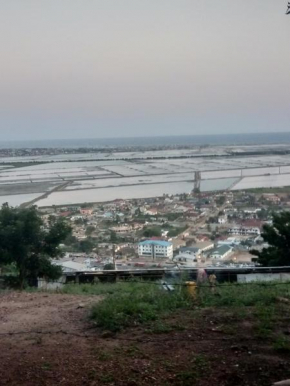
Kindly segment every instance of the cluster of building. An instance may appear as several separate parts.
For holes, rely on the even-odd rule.
[[[288,202],[288,197],[282,197],[277,194],[258,194],[243,192],[230,192],[214,193],[166,196],[160,198],[131,200],[117,200],[112,203],[44,209],[42,215],[44,222],[48,224],[52,217],[65,217],[71,224],[73,230],[71,238],[63,244],[64,257],[55,263],[63,265],[64,270],[78,271],[112,269],[124,269],[144,266],[148,267],[165,266],[169,267],[178,266],[208,266],[226,264],[237,264],[250,265],[254,264],[250,250],[267,247],[261,236],[264,223],[271,223],[273,206],[278,210],[284,210]]]

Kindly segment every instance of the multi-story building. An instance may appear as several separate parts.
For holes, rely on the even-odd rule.
[[[229,228],[228,231],[229,234],[240,235],[254,235],[259,236],[261,233],[261,231],[259,227],[254,227],[238,226],[234,226],[236,227]]]
[[[173,257],[173,247],[172,243],[166,241],[158,240],[147,240],[140,242],[138,246],[138,253],[139,257],[149,257],[153,259],[154,260],[159,258],[163,258],[172,259]]]

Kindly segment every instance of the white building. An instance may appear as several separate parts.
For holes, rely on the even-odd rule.
[[[178,263],[191,265],[196,266],[197,256],[191,253],[181,253],[177,255],[173,258],[173,259],[174,262]]]
[[[161,258],[165,258],[172,259],[173,257],[173,247],[172,243],[166,241],[158,240],[146,240],[144,241],[139,243],[138,248],[138,253],[139,257],[150,257],[154,259]]]
[[[227,219],[228,219],[226,215],[224,216],[220,216],[218,219],[218,223],[221,224],[226,224],[227,223]]]
[[[261,233],[260,228],[258,227],[254,227],[238,226],[234,226],[236,227],[229,228],[228,233],[238,235],[255,235],[259,236]]]
[[[239,240],[234,237],[229,237],[225,240],[221,240],[217,242],[218,246],[226,245],[229,246],[235,246],[240,244],[240,240]]]
[[[229,255],[231,254],[232,250],[233,249],[229,246],[225,245],[218,247],[210,254],[210,258],[215,259],[224,259]]]

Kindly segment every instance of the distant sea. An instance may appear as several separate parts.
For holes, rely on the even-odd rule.
[[[225,145],[259,145],[282,144],[290,144],[290,132],[285,132],[281,133],[270,133],[236,134],[208,135],[163,136],[149,137],[106,138],[84,139],[43,140],[29,141],[0,141],[0,148],[13,148],[17,149],[22,148],[97,148],[134,147],[163,146],[199,146],[208,145],[212,146]]]

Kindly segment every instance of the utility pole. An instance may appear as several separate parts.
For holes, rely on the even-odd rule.
[[[194,193],[200,194],[201,177],[201,172],[199,171],[195,171],[194,180],[194,190],[193,188]]]
[[[116,265],[115,250],[115,244],[113,244],[113,262],[115,272],[117,269]]]

